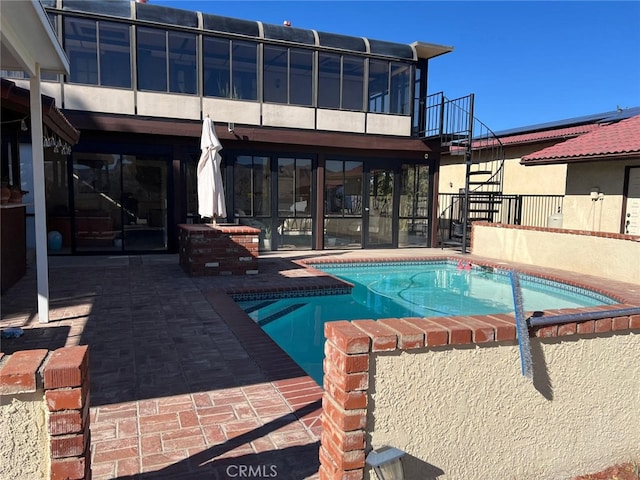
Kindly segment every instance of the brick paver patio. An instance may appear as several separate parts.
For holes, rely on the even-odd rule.
[[[51,257],[50,262],[51,322],[38,324],[35,269],[30,267],[27,276],[2,296],[2,327],[23,326],[23,337],[1,341],[4,352],[36,348],[56,348],[87,343],[90,347],[92,471],[94,480],[132,478],[211,479],[239,477],[243,471],[251,478],[272,477],[300,480],[317,478],[321,398],[322,390],[252,322],[222,292],[223,288],[255,288],[291,284],[298,286],[336,282],[331,278],[317,278],[293,273],[298,268],[281,258],[261,259],[261,273],[256,276],[190,278],[180,269],[176,255],[115,257]]]

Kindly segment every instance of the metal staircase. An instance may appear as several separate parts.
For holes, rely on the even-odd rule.
[[[440,239],[443,246],[460,246],[462,253],[466,253],[472,222],[477,221],[493,222],[499,212],[502,201],[502,190],[504,171],[504,152],[503,145],[492,130],[474,116],[474,94],[451,100],[441,92],[427,96],[426,100],[424,140],[439,138],[443,154],[461,156],[466,167],[465,186],[458,202],[453,202],[439,215],[439,219],[448,219],[454,224],[448,239]]]

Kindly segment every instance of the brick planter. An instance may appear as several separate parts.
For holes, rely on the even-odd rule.
[[[180,224],[179,231],[180,266],[191,276],[228,275],[249,275],[258,273],[258,251],[260,230],[255,228],[240,225]]]

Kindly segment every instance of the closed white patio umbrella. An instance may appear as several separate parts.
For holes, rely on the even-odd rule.
[[[226,207],[222,177],[220,168],[221,162],[221,157],[218,151],[222,150],[222,146],[215,133],[212,120],[208,116],[204,119],[201,140],[201,155],[198,163],[197,170],[198,202],[198,212],[201,217],[211,219],[212,223],[216,223],[216,218],[227,218]]]

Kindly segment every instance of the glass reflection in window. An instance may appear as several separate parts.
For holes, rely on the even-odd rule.
[[[230,64],[230,41],[225,39],[221,39],[210,37],[204,37],[203,42],[203,69],[204,95],[225,98],[232,98],[230,87],[230,77],[231,73]]]
[[[196,35],[177,32],[169,32],[169,70],[170,92],[181,93],[195,94],[197,90],[196,81]]]
[[[166,32],[158,29],[142,28],[138,28],[137,33],[137,61],[138,87],[140,90],[163,91],[167,91],[167,68],[166,45]]]

